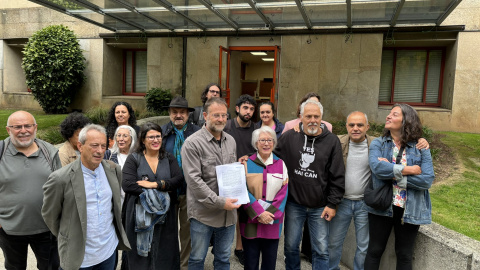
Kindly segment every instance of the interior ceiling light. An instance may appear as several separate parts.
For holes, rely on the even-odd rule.
[[[263,61],[274,61],[274,58],[262,58]]]
[[[263,52],[251,52],[252,55],[257,55],[255,56],[263,55],[267,55],[267,53]]]

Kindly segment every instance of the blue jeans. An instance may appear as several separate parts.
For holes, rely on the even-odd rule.
[[[286,259],[285,261],[287,270],[300,269],[300,257],[299,246],[302,234],[302,229],[306,220],[308,223],[312,248],[312,269],[328,269],[328,263],[329,259],[328,250],[328,244],[329,226],[328,221],[320,217],[325,207],[317,208],[311,208],[290,202],[287,201],[285,212],[285,238],[284,251]]]
[[[214,269],[219,270],[226,269],[226,270],[230,269],[230,263],[231,245],[232,245],[235,233],[235,224],[227,227],[221,227],[217,228],[206,225],[192,218],[190,221],[191,251],[188,263],[188,270],[203,270],[205,259],[210,243],[211,236],[214,235]]]
[[[342,253],[343,243],[352,219],[353,217],[355,228],[357,246],[354,259],[354,270],[363,270],[365,258],[367,252],[369,240],[368,212],[362,208],[364,204],[363,200],[350,200],[344,198],[338,206],[336,214],[330,223],[329,248],[329,270],[340,270],[339,265]]]

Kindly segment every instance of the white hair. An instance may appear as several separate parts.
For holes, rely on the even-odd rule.
[[[121,129],[125,129],[128,130],[131,137],[131,142],[128,153],[130,153],[129,154],[133,152],[135,144],[137,139],[137,135],[136,132],[133,127],[132,127],[128,125],[120,125],[122,126],[118,126],[114,134],[114,144],[111,149],[112,154],[114,153],[118,153],[120,152],[116,138],[119,130]]]
[[[265,133],[269,135],[270,135],[273,140],[274,143],[273,148],[275,148],[277,144],[277,138],[276,134],[274,130],[268,126],[263,126],[258,129],[254,130],[254,131],[252,134],[252,139],[251,143],[255,150],[258,150],[256,143],[258,142],[260,135],[260,134]]]
[[[89,130],[95,130],[105,135],[106,138],[106,132],[104,127],[97,124],[89,124],[82,128],[82,129],[79,134],[79,136],[78,141],[83,145],[85,144],[86,140],[86,136]]]
[[[319,107],[319,108],[323,119],[323,107],[321,103],[317,101],[311,100],[310,99],[306,101],[301,104],[300,111],[300,115],[303,116],[305,106],[308,104],[313,104]]]

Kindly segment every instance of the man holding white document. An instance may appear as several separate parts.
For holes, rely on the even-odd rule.
[[[203,114],[207,124],[201,129],[186,139],[181,150],[182,166],[187,186],[187,211],[190,222],[190,229],[192,249],[188,265],[188,269],[204,269],[204,264],[211,237],[215,233],[214,269],[230,269],[230,248],[233,242],[237,217],[237,210],[240,206],[235,199],[219,196],[219,190],[216,171],[216,166],[236,162],[236,144],[234,139],[223,131],[227,120],[227,105],[224,99],[214,97],[205,102]]]

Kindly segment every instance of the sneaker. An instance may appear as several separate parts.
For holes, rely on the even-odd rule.
[[[244,252],[243,250],[239,250],[235,249],[234,253],[235,255],[238,259],[241,265],[244,266],[244,260],[245,260],[244,256]]]

